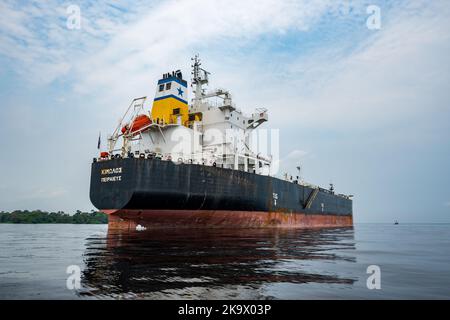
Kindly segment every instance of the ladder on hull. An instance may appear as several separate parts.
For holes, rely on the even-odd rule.
[[[313,189],[309,196],[304,206],[304,209],[310,209],[313,202],[317,195],[319,191],[319,188]]]

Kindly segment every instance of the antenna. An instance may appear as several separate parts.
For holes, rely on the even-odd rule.
[[[197,102],[201,100],[203,95],[203,91],[204,91],[202,87],[204,84],[208,84],[209,82],[208,76],[210,73],[204,69],[200,67],[201,65],[201,61],[199,57],[199,54],[196,54],[192,59],[191,57],[192,64],[191,66],[193,69],[191,73],[192,77],[192,86],[196,85],[195,86],[195,101]]]
[[[192,59],[191,57],[191,61],[193,61],[193,63],[191,66],[193,69],[191,73],[193,77],[192,78],[192,83],[195,84],[199,84],[201,80],[200,71],[201,62],[199,56],[199,54],[196,54]]]

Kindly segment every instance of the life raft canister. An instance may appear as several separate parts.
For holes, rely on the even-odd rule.
[[[130,133],[132,134],[149,125],[152,124],[152,120],[146,115],[138,115],[133,122],[131,126],[131,129],[129,124],[125,125],[121,130],[123,134]]]

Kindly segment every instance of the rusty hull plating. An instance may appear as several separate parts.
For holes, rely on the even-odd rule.
[[[267,212],[262,212],[210,210],[201,210],[197,211],[181,210],[104,210],[109,216],[109,222],[108,227],[112,230],[135,230],[138,225],[144,226],[147,228],[318,228],[341,227],[349,227],[353,226],[353,220],[351,215],[328,215],[297,213]]]

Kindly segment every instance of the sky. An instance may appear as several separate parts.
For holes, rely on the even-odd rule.
[[[212,73],[210,88],[227,88],[232,92],[234,101],[246,113],[263,106],[269,110],[269,122],[265,128],[279,129],[281,169],[295,175],[297,165],[302,165],[302,176],[306,181],[325,187],[332,181],[337,192],[354,195],[354,222],[450,222],[450,19],[450,2],[445,0],[377,1],[230,0],[102,1],[4,1],[0,3],[0,123],[0,210],[30,209],[74,211],[94,209],[89,200],[90,163],[97,154],[98,132],[104,137],[113,131],[119,119],[133,98],[147,95],[152,100],[158,79],[167,71],[181,69],[187,77],[190,72],[190,58],[198,52],[205,68]],[[379,24],[373,25],[373,6],[379,9]],[[77,7],[81,18],[79,28],[73,23]]]

